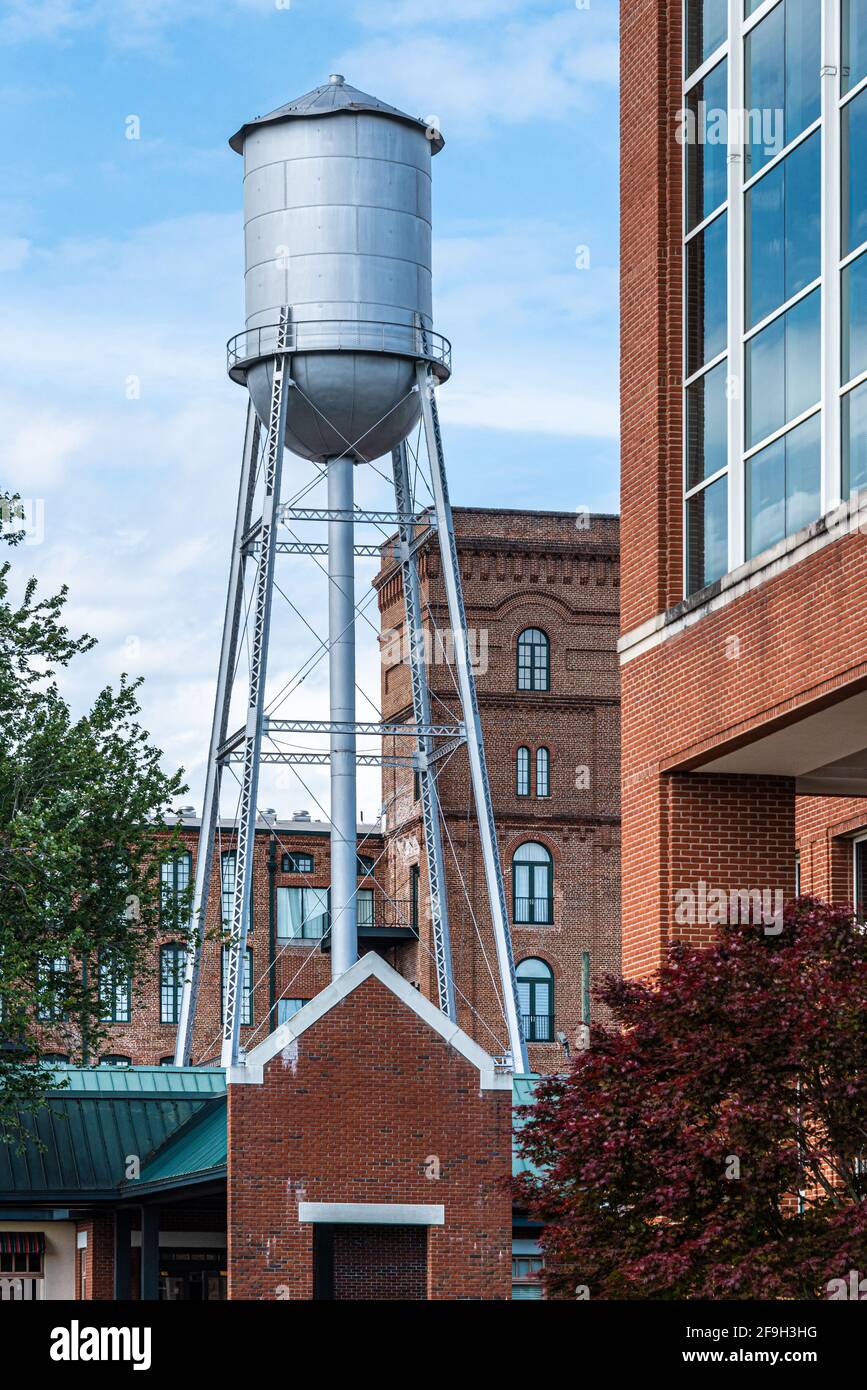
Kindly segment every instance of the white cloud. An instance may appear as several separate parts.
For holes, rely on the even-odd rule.
[[[591,269],[579,271],[575,266],[575,237],[567,228],[551,223],[517,219],[474,227],[464,233],[438,238],[435,244],[436,327],[453,341],[455,375],[439,396],[443,415],[450,423],[528,433],[616,439],[618,430],[617,284],[615,267],[605,264],[605,248],[591,249]]]
[[[69,464],[76,459],[93,435],[95,423],[84,418],[76,418],[51,410],[38,411],[32,418],[23,418],[15,402],[8,397],[0,403],[0,434],[3,438],[1,459],[4,477],[24,496],[31,498],[42,495],[45,490],[61,481]]]
[[[571,112],[591,109],[596,87],[617,83],[616,27],[612,13],[571,10],[551,15],[510,20],[469,34],[447,34],[420,22],[418,30],[396,39],[393,34],[364,41],[340,55],[339,66],[353,84],[369,91],[389,91],[389,100],[414,114],[437,115],[447,140],[451,132],[494,135],[501,128],[534,119],[561,120]]]
[[[33,570],[49,592],[70,583],[69,627],[96,635],[100,646],[75,666],[64,686],[75,709],[85,708],[102,684],[116,681],[121,671],[144,675],[143,722],[165,752],[166,766],[185,765],[198,800],[210,723],[244,418],[245,394],[225,378],[223,342],[241,324],[240,216],[204,214],[143,227],[124,238],[69,239],[52,246],[38,245],[11,284],[0,356],[4,379],[4,454],[0,482],[27,488],[38,477],[45,502],[45,542],[16,551],[12,563],[20,578]],[[493,430],[608,438],[616,431],[615,289],[612,270],[575,271],[573,232],[554,223],[525,220],[455,226],[437,240],[437,326],[456,342],[456,373],[440,396],[445,422]],[[269,691],[289,681],[316,648],[317,639],[277,596]],[[281,585],[319,635],[327,629],[327,583],[312,561],[292,560],[282,570]],[[307,793],[293,771],[268,771],[259,802],[285,811],[327,800],[327,769],[302,769]],[[325,717],[326,665],[320,659],[285,708],[286,715]],[[373,631],[359,624],[359,684],[379,700],[379,661]],[[359,476],[359,500],[386,505],[386,486],[371,469]],[[377,773],[362,776],[360,804],[371,819],[379,805]],[[285,495],[311,476],[309,466],[287,454]],[[52,401],[45,407],[46,344],[51,347]],[[127,400],[124,387],[130,373],[140,377],[140,399]],[[373,569],[359,570],[359,598]],[[229,776],[225,807],[234,805]]]

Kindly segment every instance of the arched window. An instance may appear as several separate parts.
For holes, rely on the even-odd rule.
[[[550,687],[550,647],[548,637],[540,628],[528,628],[519,635],[517,647],[517,690],[547,691]]]
[[[542,747],[536,751],[536,797],[541,798],[546,798],[550,796],[550,753],[548,748]]]
[[[105,1054],[100,1059],[98,1065],[102,1067],[128,1067],[132,1065],[132,1059],[128,1056],[116,1054]]]
[[[522,1028],[527,1042],[549,1042],[554,1040],[554,978],[550,967],[543,961],[537,958],[531,958],[521,961],[516,968],[519,1003]]]
[[[516,794],[520,797],[530,796],[530,750],[526,747],[519,747],[516,754]]]
[[[160,1023],[175,1023],[179,1021],[180,1004],[184,978],[186,952],[184,947],[177,943],[170,943],[160,947]]]
[[[293,873],[314,874],[314,859],[311,854],[288,852],[282,855],[282,873]]]
[[[516,924],[551,924],[553,920],[553,865],[550,853],[543,845],[533,842],[527,842],[518,847],[513,856],[512,865],[513,895],[513,919]]]

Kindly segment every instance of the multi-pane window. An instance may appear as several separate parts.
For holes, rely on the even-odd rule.
[[[820,71],[821,67],[821,0],[780,0],[749,30],[744,40],[744,74],[745,108],[751,114],[744,151],[747,177],[756,173],[821,117]]]
[[[39,994],[38,1017],[40,1021],[62,1021],[67,1017],[64,1005],[64,996],[68,987],[69,961],[66,955],[44,955],[39,960],[37,969]]]
[[[543,746],[536,751],[536,797],[541,798],[546,798],[550,796],[550,751]]]
[[[164,921],[169,926],[183,926],[187,923],[177,916],[186,905],[192,874],[192,855],[188,852],[182,852],[161,865],[161,902]]]
[[[105,1054],[99,1060],[99,1066],[106,1067],[128,1067],[132,1065],[132,1059],[128,1056],[117,1054]]]
[[[841,418],[843,490],[845,494],[867,487],[867,86],[859,86],[867,77],[867,7],[859,0],[843,5],[843,48],[841,129],[841,279],[840,283],[842,347],[841,358]]]
[[[522,1029],[526,1042],[554,1041],[554,977],[550,968],[543,960],[531,958],[519,962],[516,968],[517,987]]]
[[[526,747],[518,747],[516,755],[516,794],[520,797],[526,797],[530,795],[530,750]]]
[[[374,891],[370,889],[358,889],[356,896],[356,914],[358,927],[374,925]]]
[[[104,1021],[119,1023],[129,1023],[131,1016],[131,981],[128,968],[124,962],[116,960],[109,954],[99,960],[99,992],[101,1016]]]
[[[223,852],[221,856],[221,909],[222,923],[224,930],[230,929],[233,921],[237,859],[236,851],[232,850]],[[252,901],[251,901],[248,930],[252,931],[254,922]]]
[[[314,870],[314,857],[306,853],[287,852],[282,855],[282,873],[293,873],[312,874]]]
[[[289,940],[322,938],[327,932],[329,924],[328,889],[308,886],[300,887],[277,887],[277,939]]]
[[[685,374],[685,454],[687,586],[689,592],[715,580],[725,571],[728,552],[728,484],[727,479],[729,370],[727,352],[728,153],[720,118],[727,111],[728,63],[725,53],[705,68],[727,39],[725,0],[691,0],[686,11],[687,74],[699,71],[686,90],[685,107],[690,119],[685,140]]]
[[[551,924],[553,920],[553,863],[550,853],[543,845],[533,842],[527,842],[518,847],[513,856],[512,865],[513,893],[513,919],[516,924]]]
[[[237,856],[235,851],[225,851],[221,856],[221,915],[224,928],[231,926],[233,914]]]
[[[686,46],[688,71],[692,72],[708,60],[725,41],[727,36],[727,0],[698,0],[688,6],[686,18]]]
[[[535,628],[528,628],[519,635],[517,646],[517,690],[547,691],[550,687],[550,648],[548,636],[542,630]]]
[[[179,1022],[181,997],[184,979],[186,955],[185,947],[177,943],[170,943],[160,947],[160,1022],[166,1024],[173,1024]]]
[[[252,1024],[254,1020],[253,1011],[253,956],[251,948],[247,948],[245,952],[243,971],[241,1009],[241,1024],[245,1026]],[[222,950],[222,1012],[224,1020],[226,1015],[228,976],[231,946],[224,946]]]
[[[867,323],[856,275],[841,278],[842,380],[853,384],[851,403],[843,397],[843,467],[830,458],[822,411],[836,408],[822,337],[835,322],[835,291],[830,295],[822,219],[834,221],[832,200],[841,195],[841,257],[856,257],[858,246],[867,246],[867,173],[860,150],[867,152],[867,90],[862,113],[856,109],[867,67],[867,7],[859,0],[842,4],[840,96],[831,101],[828,79],[837,70],[822,42],[822,0],[746,0],[734,33],[728,32],[728,4],[686,0],[686,46],[684,151],[685,327],[684,471],[687,593],[692,593],[811,522],[859,476],[867,483],[867,387],[863,401],[857,398],[860,351],[860,322]],[[834,193],[837,128],[842,156],[842,195]]]
[[[410,899],[410,926],[418,932],[419,922],[420,867],[417,863],[410,866],[409,877]]]
[[[278,1026],[286,1022],[298,1012],[309,1000],[305,998],[284,998],[277,1001],[277,1022]]]

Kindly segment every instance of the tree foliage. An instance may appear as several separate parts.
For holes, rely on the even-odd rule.
[[[160,767],[161,754],[139,724],[138,682],[122,676],[117,687],[101,689],[89,711],[75,719],[58,686],[58,674],[94,647],[90,636],[72,636],[62,620],[67,591],[41,599],[34,580],[25,583],[20,603],[10,597],[10,565],[0,566],[0,1131],[12,1125],[19,1106],[39,1104],[49,1077],[37,1059],[41,1047],[65,1051],[76,1059],[93,1061],[107,1031],[100,991],[100,965],[112,968],[116,979],[143,980],[150,966],[151,948],[158,927],[185,930],[188,903],[166,903],[161,924],[160,868],[178,850],[163,828],[172,803],[185,791],[180,772],[168,776]],[[48,962],[66,959],[68,970],[48,970]]]
[[[524,1153],[539,1174],[520,1183],[521,1198],[543,1222],[549,1295],[562,1298],[665,1299],[827,1298],[829,1281],[867,1270],[867,934],[850,912],[805,897],[788,906],[778,936],[750,926],[724,928],[715,946],[674,945],[663,967],[648,984],[608,978],[597,994],[611,1011],[613,1026],[596,1030],[592,1046],[577,1058],[568,1074],[544,1080],[523,1129]]]

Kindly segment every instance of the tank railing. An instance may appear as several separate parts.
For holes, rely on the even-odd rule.
[[[412,324],[350,319],[295,320],[289,323],[287,350],[291,353],[301,352],[354,351],[382,353],[430,361],[447,375],[451,374],[451,344],[445,337],[425,327]],[[275,354],[279,326],[275,323],[248,329],[234,336],[227,345],[227,368],[230,375],[241,379],[251,363]]]

